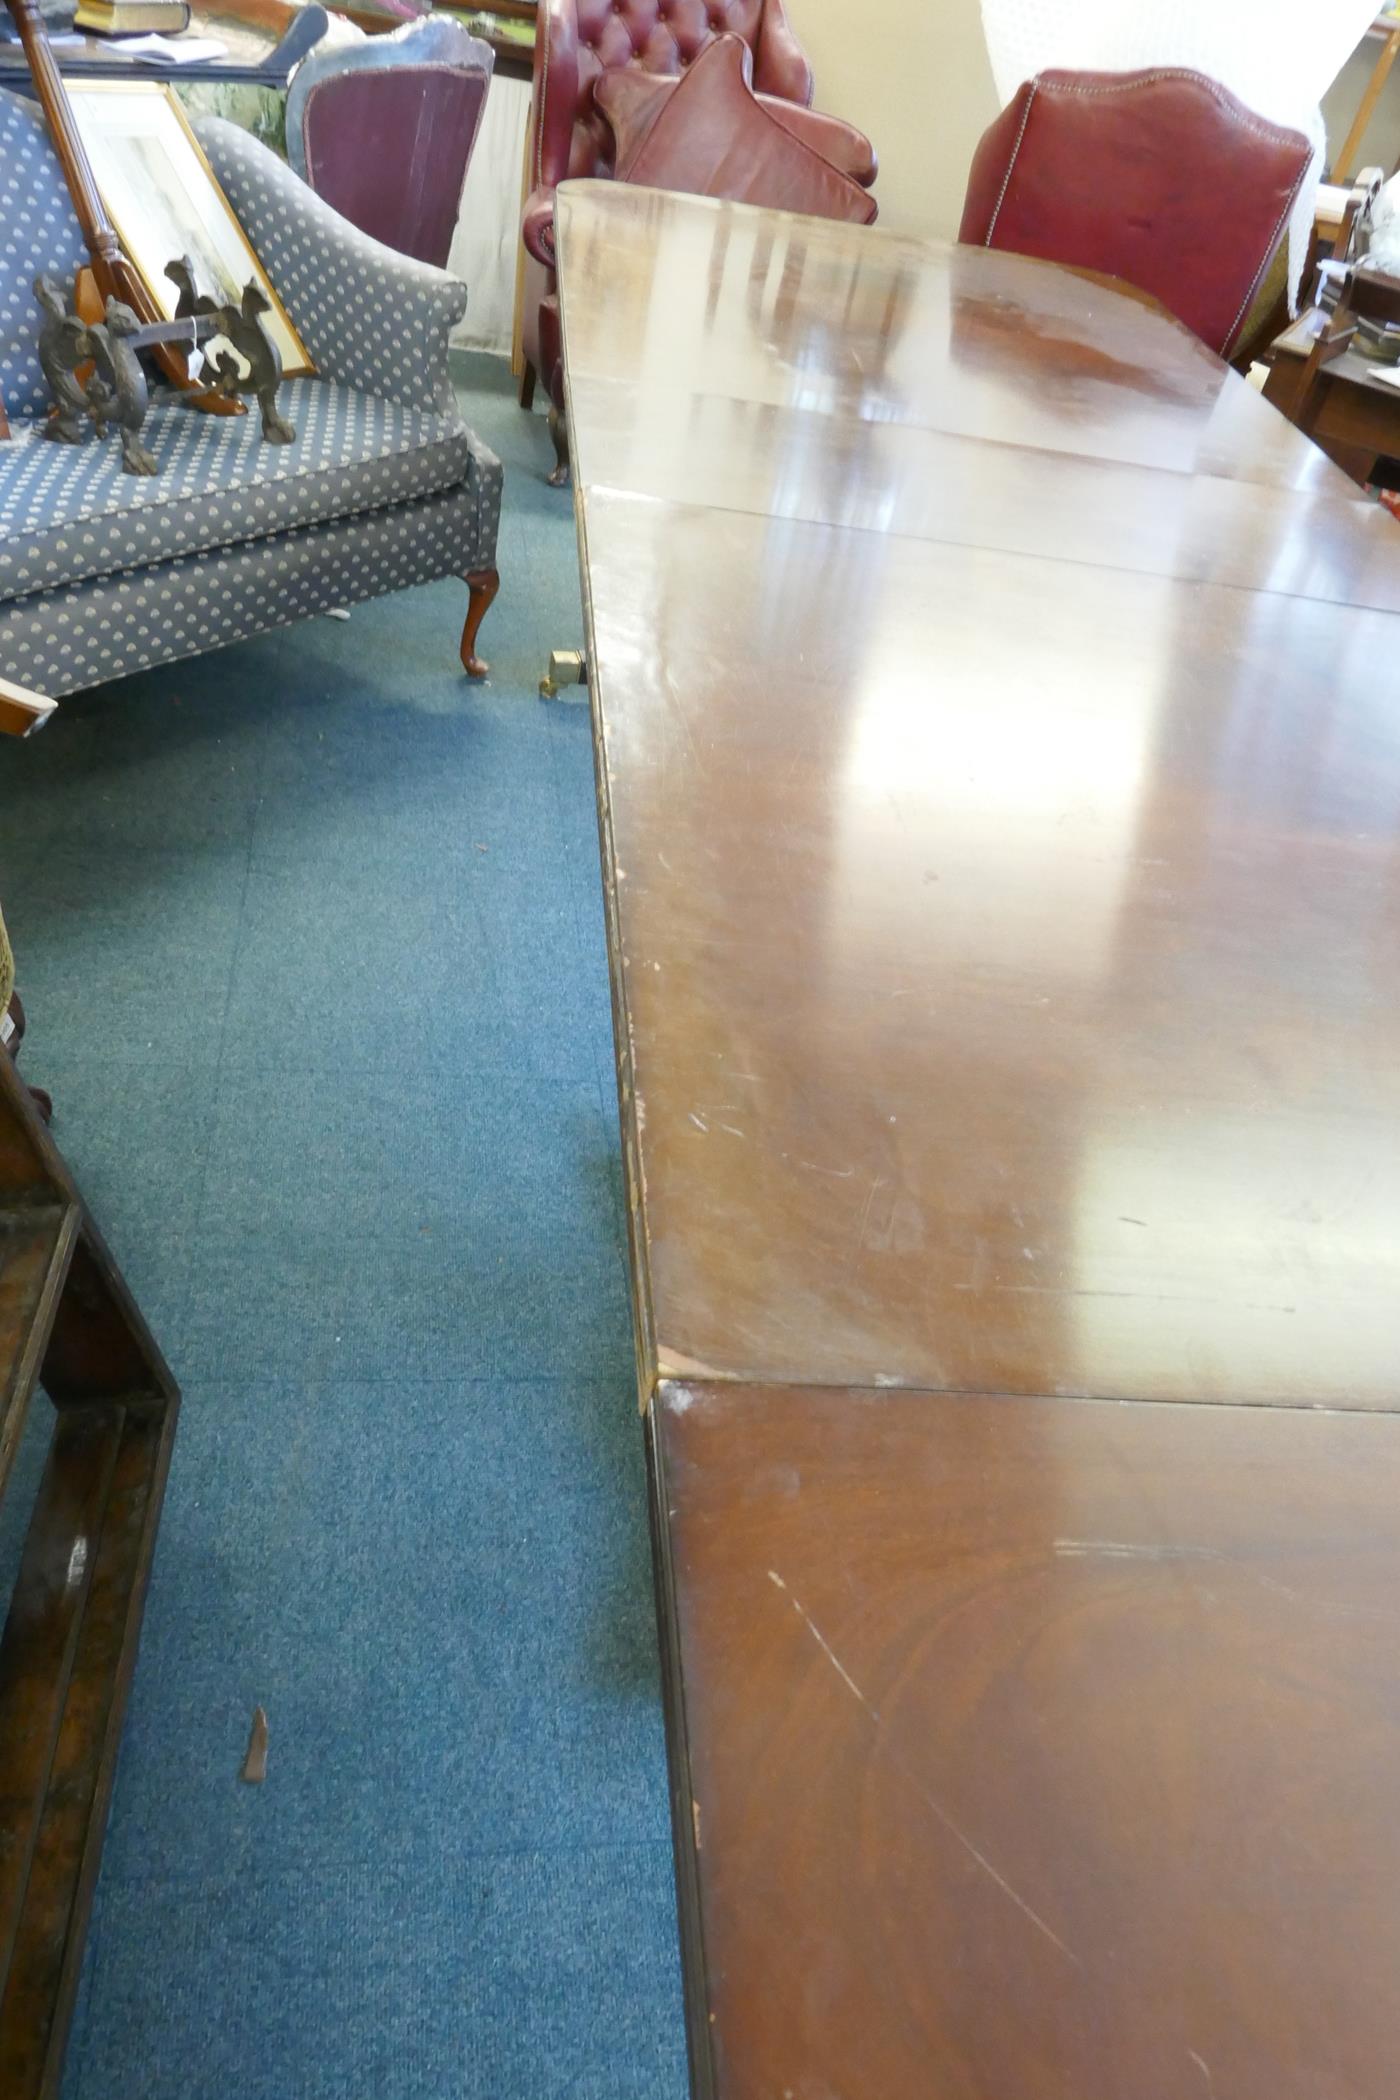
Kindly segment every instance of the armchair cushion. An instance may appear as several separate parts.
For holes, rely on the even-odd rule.
[[[477,480],[420,500],[302,528],[0,603],[0,659],[8,676],[56,698],[161,663],[175,661],[390,591],[494,564],[499,492]]]
[[[747,46],[736,36],[722,35],[706,46],[659,108],[647,108],[612,89],[613,75],[601,75],[594,95],[618,134],[617,178],[629,182],[866,224],[876,216],[876,204],[869,194],[769,116],[751,92],[752,60]]]
[[[879,167],[871,140],[846,122],[782,98],[760,94],[755,98],[766,115],[850,179],[867,189],[875,181]],[[595,86],[595,100],[608,116],[617,142],[617,161],[623,159],[623,134],[634,140],[643,135],[680,83],[674,76],[654,75],[632,67],[607,69]],[[531,214],[527,206],[525,233],[527,247],[531,240]],[[551,199],[550,260],[553,245]]]
[[[172,393],[155,398],[142,435],[162,470],[149,479],[123,473],[119,445],[90,438],[78,448],[49,442],[36,422],[23,423],[0,449],[0,601],[271,535],[298,526],[380,509],[456,486],[478,471],[488,478],[495,464],[454,415],[413,408],[322,380],[285,381],[280,406],[299,434],[290,446],[265,444],[256,411],[237,419],[198,414]]]
[[[454,399],[448,370],[448,334],[466,312],[467,287],[445,272],[402,255],[358,231],[306,187],[291,169],[237,127],[220,118],[197,121],[195,130],[221,184],[322,376],[414,407],[450,410]]]

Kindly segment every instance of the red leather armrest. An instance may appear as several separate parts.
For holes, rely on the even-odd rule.
[[[876,204],[867,192],[777,120],[751,91],[751,52],[737,35],[721,34],[705,47],[670,93],[663,91],[658,110],[635,106],[631,114],[639,120],[634,134],[614,99],[629,86],[627,69],[606,71],[595,85],[595,99],[618,135],[617,180],[866,224],[876,217]]]
[[[535,189],[527,199],[522,222],[522,236],[527,252],[551,271],[555,268],[554,224],[555,192],[551,185]]]

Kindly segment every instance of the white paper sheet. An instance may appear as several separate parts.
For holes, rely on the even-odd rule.
[[[188,64],[226,56],[228,46],[218,39],[189,37],[187,33],[176,39],[152,33],[143,35],[122,37],[114,43],[116,51],[124,57],[161,59],[173,64]]]
[[[1320,101],[1377,14],[1377,0],[982,0],[983,24],[995,82],[1003,104],[1010,101],[1021,83],[1048,69],[1124,71],[1155,65],[1187,66],[1215,78],[1260,115],[1307,133],[1314,146],[1313,160],[1290,227],[1290,300],[1295,302],[1310,239],[1316,193],[1326,154]]]

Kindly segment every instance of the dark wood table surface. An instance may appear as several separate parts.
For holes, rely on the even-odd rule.
[[[1400,1104],[1400,569],[1395,525],[1251,389],[1140,300],[1042,263],[592,182],[562,191],[558,222],[643,1402],[651,1457],[693,2084],[723,2100],[1383,2100],[1400,2086]]]

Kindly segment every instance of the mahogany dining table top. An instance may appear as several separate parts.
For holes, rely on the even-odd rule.
[[[1400,2088],[1400,686],[1396,526],[1250,388],[1140,296],[1042,262],[601,182],[561,190],[557,226],[629,1206],[640,1389],[648,1430],[693,2086],[718,2100],[1386,2100]]]

